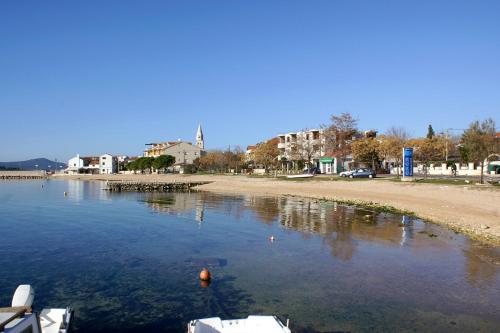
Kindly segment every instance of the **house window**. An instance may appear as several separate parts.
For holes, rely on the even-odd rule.
[[[102,156],[102,159],[106,159],[105,155],[103,158]]]
[[[309,140],[309,134],[306,134],[306,140]]]
[[[105,164],[105,162],[102,162],[103,167]]]

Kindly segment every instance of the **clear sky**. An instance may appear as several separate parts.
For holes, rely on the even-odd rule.
[[[490,117],[500,122],[500,1],[459,0],[401,1],[229,1],[36,1],[0,0],[0,161],[45,157],[66,160],[77,153],[85,155],[108,153],[135,155],[141,153],[145,143],[166,140],[194,140],[197,126],[202,124],[208,149],[237,144],[245,146],[279,134],[328,123],[331,114],[350,112],[358,118],[361,129],[376,129],[382,132],[392,125],[405,126],[412,135],[424,135],[430,122],[436,131],[447,128],[465,128],[472,120]]]

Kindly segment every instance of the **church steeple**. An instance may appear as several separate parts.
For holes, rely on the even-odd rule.
[[[200,149],[204,149],[204,141],[202,129],[200,124],[198,127],[198,128],[196,136],[196,146],[200,148]]]

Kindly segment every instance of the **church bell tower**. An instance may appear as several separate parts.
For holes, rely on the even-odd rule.
[[[202,129],[200,124],[198,127],[198,128],[196,136],[196,146],[203,150],[204,148],[204,141]]]

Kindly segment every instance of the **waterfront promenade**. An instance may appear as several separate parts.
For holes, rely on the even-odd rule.
[[[424,219],[450,227],[454,230],[466,233],[475,238],[483,240],[500,246],[500,189],[496,187],[490,187],[475,185],[448,185],[405,183],[394,182],[382,179],[351,181],[341,180],[325,180],[291,181],[267,178],[227,175],[170,175],[77,175],[73,176],[63,175],[51,176],[55,179],[106,180],[116,180],[150,182],[211,182],[197,188],[201,190],[233,194],[273,195],[288,195],[349,202],[349,203],[366,204],[373,203],[382,206],[394,207],[399,210],[411,212]]]

